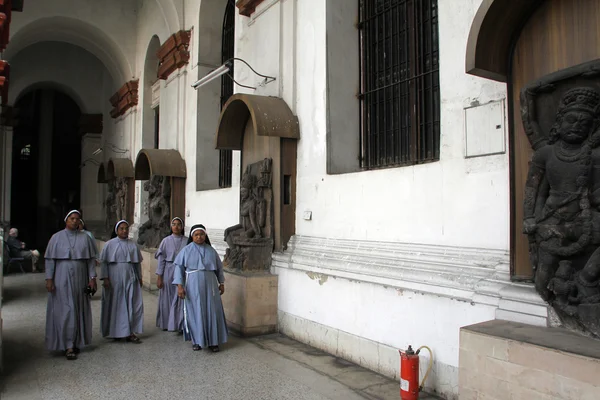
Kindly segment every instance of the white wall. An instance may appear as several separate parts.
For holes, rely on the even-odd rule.
[[[477,9],[471,5],[440,2],[440,71],[442,112],[441,117],[441,161],[430,164],[340,175],[326,175],[325,140],[326,136],[325,93],[325,34],[323,1],[304,1],[298,3],[298,37],[302,38],[298,45],[298,114],[300,121],[302,139],[299,143],[298,162],[298,195],[296,228],[297,234],[354,239],[395,241],[508,249],[508,158],[506,154],[470,160],[464,160],[463,107],[476,99],[481,103],[505,97],[505,86],[467,76],[464,72],[464,55],[471,17]],[[302,220],[302,213],[305,209],[314,212],[312,221]],[[456,23],[458,17],[462,22]]]
[[[496,318],[500,296],[496,294],[485,300],[457,283],[468,279],[470,268],[447,254],[465,248],[482,248],[476,251],[483,260],[498,249],[503,261],[486,269],[491,275],[497,270],[503,278],[497,278],[508,286],[509,212],[509,185],[508,154],[465,159],[464,108],[506,98],[505,85],[469,76],[464,73],[465,51],[471,21],[481,1],[439,2],[441,113],[441,160],[430,164],[327,176],[326,53],[326,2],[321,0],[264,1],[251,18],[239,17],[237,26],[238,36],[236,55],[246,60],[260,73],[277,76],[277,82],[250,93],[282,96],[299,117],[301,138],[298,144],[296,234],[300,237],[347,239],[339,248],[312,247],[300,241],[282,255],[291,259],[283,267],[276,263],[272,271],[279,275],[279,307],[281,328],[288,334],[391,376],[397,376],[398,349],[408,346],[430,345],[433,349],[436,365],[428,386],[451,398],[456,396],[458,380],[458,335],[460,326]],[[433,289],[442,273],[433,269],[427,272],[427,264],[406,267],[408,257],[388,266],[389,270],[398,269],[396,280],[379,278],[388,253],[372,250],[371,242],[391,242],[388,251],[396,251],[393,242],[432,244],[431,252],[441,253],[433,265],[452,272],[456,285],[449,283],[442,296]],[[360,248],[366,259],[354,276],[370,276],[364,281],[346,278],[340,271],[354,260],[353,246]],[[241,65],[236,71],[236,80],[254,86],[258,80]],[[410,273],[420,277],[420,290],[407,290],[417,278],[406,278]],[[312,211],[312,221],[303,220],[303,211]],[[358,77],[348,76],[348,84],[354,85]],[[338,259],[332,255],[336,252],[348,255]]]

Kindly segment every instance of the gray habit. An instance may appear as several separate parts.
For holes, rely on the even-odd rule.
[[[158,262],[156,274],[163,277],[164,286],[159,292],[156,322],[156,326],[164,330],[175,331],[183,330],[183,301],[177,295],[177,287],[172,284],[174,273],[174,266],[173,262],[180,251],[187,243],[187,237],[182,235],[178,236],[172,234],[163,239],[155,255]]]
[[[184,339],[202,347],[215,346],[228,341],[228,331],[220,293],[218,288],[220,283],[224,283],[223,265],[215,249],[207,244],[198,245],[192,242],[180,251],[174,262],[175,268],[173,284],[185,286],[186,296],[184,302]]]
[[[95,266],[96,250],[95,245],[85,233],[65,229],[54,234],[49,241],[45,255],[46,279],[53,279],[55,288],[53,292],[48,293],[46,323],[46,335],[45,340],[47,349],[51,351],[61,351],[71,348],[81,348],[91,343],[92,337],[92,319],[90,299],[84,292],[91,278],[96,276]]]
[[[134,242],[128,239],[121,239],[117,237],[107,242],[102,251],[99,258],[101,263],[101,280],[109,278],[110,285],[109,289],[103,288],[102,297],[101,320],[101,333],[103,337],[120,338],[127,337],[134,333],[143,333],[143,303],[140,282],[142,257],[138,247]]]

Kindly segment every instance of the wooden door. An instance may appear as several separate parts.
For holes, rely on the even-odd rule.
[[[550,73],[600,58],[600,0],[547,0],[536,10],[524,27],[516,42],[511,63],[511,75],[509,81],[509,88],[511,107],[511,180],[512,184],[511,227],[511,271],[514,279],[527,280],[533,277],[532,267],[529,261],[529,247],[527,237],[522,232],[523,208],[523,196],[528,167],[532,152],[531,147],[526,137],[521,118],[519,94],[523,86]]]

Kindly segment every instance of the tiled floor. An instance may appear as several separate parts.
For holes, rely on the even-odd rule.
[[[3,320],[4,375],[0,382],[0,396],[1,400],[74,399],[205,399],[316,399],[399,399],[399,386],[396,382],[280,335],[271,335],[247,340],[233,337],[220,353],[192,352],[190,344],[184,342],[181,335],[161,331],[154,327],[157,297],[144,291],[145,331],[140,337],[145,341],[140,345],[104,340],[99,333],[100,299],[98,293],[93,299],[94,333],[93,345],[81,353],[78,361],[67,361],[63,356],[49,354],[44,347],[44,338],[46,294],[43,274],[18,274],[5,277],[5,290],[2,314]],[[423,394],[420,399],[435,398]]]

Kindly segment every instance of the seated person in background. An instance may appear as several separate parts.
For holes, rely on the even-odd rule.
[[[35,250],[26,250],[26,244],[18,239],[18,229],[12,227],[9,231],[9,236],[6,241],[10,250],[10,257],[19,257],[23,258],[27,260],[31,260],[32,268],[32,272],[37,272],[37,265],[40,255],[39,251]]]

